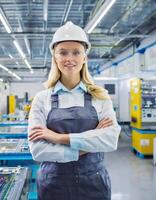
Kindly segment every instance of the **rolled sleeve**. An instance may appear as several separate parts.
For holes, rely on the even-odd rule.
[[[72,149],[85,151],[92,152],[108,152],[113,151],[117,149],[118,140],[120,132],[121,129],[116,120],[116,116],[114,111],[113,108],[111,100],[109,99],[110,100],[106,100],[103,102],[101,114],[100,113],[99,120],[108,117],[113,120],[113,125],[110,126],[105,128],[91,130],[80,133],[78,133],[70,134],[70,145]]]

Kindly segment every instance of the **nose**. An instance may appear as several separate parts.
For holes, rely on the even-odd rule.
[[[73,60],[74,58],[74,56],[72,52],[68,52],[67,57],[66,55],[66,60]]]

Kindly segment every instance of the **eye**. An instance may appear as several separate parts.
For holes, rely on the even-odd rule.
[[[67,56],[68,54],[68,52],[66,51],[62,51],[58,53],[62,56]]]
[[[74,51],[73,54],[74,56],[78,56],[82,54],[81,53],[80,51]]]

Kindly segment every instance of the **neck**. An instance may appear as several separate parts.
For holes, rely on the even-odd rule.
[[[70,90],[74,88],[74,86],[75,88],[77,84],[78,85],[81,79],[80,80],[80,76],[74,77],[69,77],[71,78],[67,77],[69,78],[62,76],[60,80],[64,86]]]

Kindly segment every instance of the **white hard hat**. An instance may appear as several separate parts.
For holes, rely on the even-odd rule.
[[[67,41],[75,41],[82,42],[86,44],[87,51],[89,51],[91,46],[90,42],[89,42],[86,34],[84,30],[80,27],[76,25],[70,21],[66,22],[66,24],[57,29],[58,30],[54,33],[52,41],[50,44],[49,49],[50,47],[50,52],[53,49],[55,44],[60,42]]]

